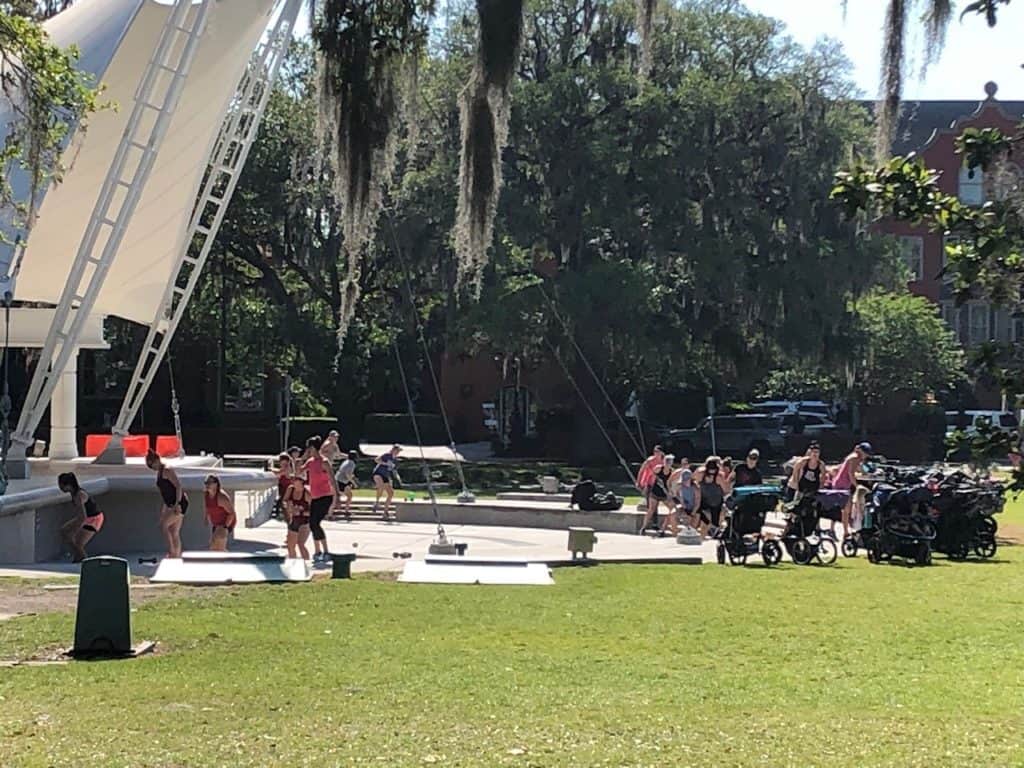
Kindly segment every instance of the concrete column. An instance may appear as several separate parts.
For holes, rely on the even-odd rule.
[[[77,442],[77,371],[78,351],[77,347],[70,356],[66,368],[60,377],[51,399],[51,433],[49,449],[49,458],[54,459],[72,459],[78,457]]]

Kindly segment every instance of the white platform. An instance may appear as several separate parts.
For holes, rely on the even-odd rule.
[[[292,582],[303,582],[312,580],[312,572],[308,563],[300,559],[292,559],[272,553],[256,553],[184,552],[182,558],[165,558],[160,561],[150,581],[156,583],[172,583],[190,585],[205,585]]]
[[[410,583],[543,586],[555,584],[549,567],[543,563],[497,558],[481,558],[450,556],[430,556],[423,560],[407,561],[397,581]]]

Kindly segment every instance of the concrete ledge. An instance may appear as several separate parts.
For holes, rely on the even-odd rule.
[[[636,534],[643,520],[644,513],[627,510],[583,512],[579,510],[571,510],[564,504],[545,504],[537,502],[517,502],[511,501],[479,502],[464,504],[446,500],[438,502],[437,509],[442,523],[454,525],[482,525],[520,527],[563,530],[571,526],[585,526],[601,532]],[[395,502],[398,522],[434,523],[432,507],[429,501]]]
[[[561,503],[568,507],[571,500],[571,494],[565,493],[548,494],[541,492],[500,492],[495,495],[499,501],[529,501],[557,503]]]

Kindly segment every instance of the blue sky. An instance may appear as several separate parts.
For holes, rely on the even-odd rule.
[[[924,81],[918,75],[922,57],[921,35],[915,31],[910,44],[911,57],[904,92],[905,99],[967,100],[984,98],[984,84],[991,79],[1000,84],[998,98],[1006,100],[1024,100],[1024,41],[1021,34],[1024,24],[1024,0],[1019,0],[1001,9],[999,25],[992,29],[988,28],[983,18],[972,15],[959,22],[957,11],[950,25],[945,48],[938,62],[931,66]],[[824,35],[839,40],[854,65],[853,77],[865,96],[872,98],[878,94],[879,65],[886,0],[848,0],[848,10],[844,19],[841,0],[744,0],[747,7],[756,12],[777,18],[784,22],[791,37],[807,48]],[[308,21],[301,20],[300,31],[308,31]],[[954,5],[963,8],[969,0],[957,0]],[[917,5],[923,7],[927,0],[919,0]]]
[[[912,69],[905,82],[904,99],[984,99],[983,84],[991,79],[999,84],[998,98],[1008,100],[1024,100],[1024,39],[1021,34],[1024,24],[1024,2],[1014,2],[1001,9],[998,26],[990,30],[982,17],[970,15],[959,21],[957,10],[949,28],[945,48],[939,60],[928,69],[927,76],[922,82],[918,74],[922,58],[920,33],[911,41]],[[886,0],[848,0],[848,10],[844,20],[841,0],[743,0],[750,10],[783,20],[792,38],[807,47],[823,36],[839,39],[854,65],[854,79],[867,97],[876,97],[878,92],[879,65]],[[953,5],[963,8],[968,0],[960,0]],[[916,4],[923,7],[927,4],[923,1]]]

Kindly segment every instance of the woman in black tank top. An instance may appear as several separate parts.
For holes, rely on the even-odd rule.
[[[182,554],[180,532],[188,505],[188,499],[174,470],[165,466],[157,453],[149,451],[146,456],[146,465],[157,473],[156,484],[161,496],[160,526],[168,545],[167,558],[180,558]]]
[[[63,473],[57,476],[59,490],[69,493],[76,513],[74,517],[61,527],[61,531],[72,552],[73,562],[81,562],[86,556],[85,545],[103,528],[104,516],[87,492],[80,488],[76,475],[72,473]]]

